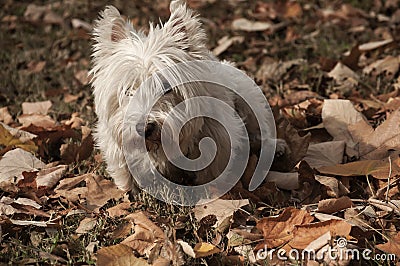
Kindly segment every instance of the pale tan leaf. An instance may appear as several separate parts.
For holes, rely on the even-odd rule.
[[[195,252],[191,246],[186,242],[182,240],[178,240],[177,243],[181,246],[184,253],[193,258],[197,257],[196,256]]]
[[[78,234],[84,234],[88,233],[93,229],[94,229],[97,223],[97,219],[95,218],[91,218],[87,217],[89,218],[85,218],[80,222],[78,227],[75,232]]]
[[[22,110],[23,114],[38,114],[47,115],[49,110],[50,109],[52,105],[51,101],[47,100],[48,101],[34,102],[23,102],[22,105]]]
[[[370,42],[359,45],[358,49],[362,52],[366,52],[374,50],[385,46],[394,42],[394,40],[392,39],[388,39],[386,40]]]
[[[323,166],[334,165],[341,163],[343,159],[345,148],[345,141],[328,141],[330,142],[325,142],[314,144],[310,144],[308,148],[307,153],[303,160],[307,161],[308,164],[313,168],[318,168]]]
[[[32,154],[19,148],[12,150],[7,152],[0,160],[0,182],[8,182],[16,184],[19,180],[23,179],[22,172],[27,171],[27,172],[32,171],[37,171],[46,166],[43,162],[38,159]]]
[[[400,150],[400,132],[399,128],[400,120],[400,108],[391,114],[385,121],[374,130],[370,125],[363,121],[357,122],[359,123],[354,123],[348,126],[349,131],[352,137],[359,147],[359,151],[361,159],[368,160],[383,159],[389,157],[389,150]]]
[[[3,122],[8,125],[9,123],[10,125],[13,121],[13,118],[12,117],[8,111],[8,108],[7,107],[3,107],[1,108],[0,109],[0,122]]]
[[[96,265],[101,266],[150,266],[146,261],[146,260],[135,257],[132,249],[124,244],[117,244],[117,245],[106,247],[101,248],[97,253],[97,260]]]
[[[218,41],[218,46],[213,49],[213,54],[217,56],[221,54],[229,48],[232,44],[237,43],[241,43],[244,41],[244,37],[243,36],[239,36],[231,37],[225,36]]]
[[[250,32],[257,31],[264,31],[270,29],[273,25],[270,23],[266,22],[254,21],[250,21],[244,18],[238,18],[240,19],[235,19],[232,23],[232,29],[235,30],[241,30]]]
[[[328,73],[328,76],[333,78],[336,82],[340,83],[350,78],[357,81],[358,79],[359,81],[359,76],[352,70],[348,67],[340,62],[338,62],[334,68]]]
[[[32,124],[33,125],[38,126],[36,127],[50,128],[54,127],[56,122],[48,116],[47,115],[37,114],[23,114],[19,116],[18,115],[18,120],[22,125],[23,127],[27,127]]]
[[[325,100],[322,110],[322,117],[323,123],[325,128],[333,138],[337,141],[341,141],[341,140],[346,142],[346,152],[350,157],[358,156],[357,142],[354,141],[347,127],[361,121],[365,123],[366,119],[361,113],[356,110],[351,102],[347,100]]]
[[[215,215],[217,219],[216,226],[217,227],[227,218],[232,216],[234,212],[241,208],[241,207],[249,204],[249,200],[245,199],[246,200],[226,200],[218,199],[208,203],[204,205],[197,205],[193,210],[197,221],[199,221],[203,218],[209,215]]]
[[[54,187],[58,182],[66,171],[68,167],[67,165],[60,165],[55,167],[47,168],[43,169],[38,172],[36,179],[36,183],[38,188],[44,187],[49,189]]]
[[[318,211],[324,213],[330,214],[349,208],[353,206],[353,204],[350,198],[346,196],[336,199],[327,199],[319,201],[318,206]]]

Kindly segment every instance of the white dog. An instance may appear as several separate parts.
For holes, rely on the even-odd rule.
[[[98,122],[96,134],[97,144],[104,156],[110,174],[121,189],[128,190],[135,189],[136,184],[129,170],[123,151],[123,122],[128,103],[124,99],[133,93],[150,77],[156,78],[150,86],[161,87],[164,93],[152,107],[146,119],[136,125],[136,132],[132,136],[132,141],[137,137],[144,137],[148,154],[157,170],[170,180],[176,183],[187,185],[203,184],[217,177],[226,166],[231,152],[231,140],[228,136],[240,132],[228,132],[220,122],[207,117],[187,118],[188,114],[183,111],[175,118],[186,124],[179,132],[178,144],[183,155],[190,159],[195,159],[200,156],[199,143],[204,137],[211,137],[215,142],[217,150],[215,158],[209,166],[199,171],[184,171],[169,161],[161,144],[161,129],[165,127],[172,128],[176,127],[175,123],[167,120],[169,113],[176,105],[196,96],[208,96],[221,100],[236,112],[227,111],[218,115],[235,128],[239,116],[244,122],[249,136],[252,152],[258,152],[261,143],[259,124],[249,105],[230,90],[213,84],[201,83],[171,87],[174,81],[173,75],[162,76],[155,73],[180,63],[202,60],[218,61],[206,47],[206,36],[199,20],[183,1],[175,0],[170,3],[171,16],[168,21],[161,25],[154,26],[150,24],[149,32],[136,31],[130,23],[122,18],[116,8],[109,6],[101,14],[94,31],[95,41],[93,55],[92,84],[94,88],[95,103]],[[205,109],[210,108],[206,103],[195,106],[186,103],[184,110],[191,112],[192,108]],[[265,108],[265,101],[254,99],[258,108]],[[269,122],[267,131],[273,132],[268,137],[274,136],[275,128]],[[234,136],[235,141],[240,141],[241,136]],[[139,103],[136,111],[142,111]]]

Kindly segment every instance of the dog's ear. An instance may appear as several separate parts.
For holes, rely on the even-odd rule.
[[[104,11],[100,13],[100,18],[96,22],[94,30],[94,38],[98,45],[111,45],[112,43],[116,43],[123,39],[128,38],[131,26],[121,16],[118,10],[113,6],[107,6]]]
[[[171,15],[169,19],[164,26],[164,28],[170,36],[180,36],[182,41],[188,39],[190,48],[197,47],[204,47],[206,42],[206,35],[204,31],[201,26],[201,23],[196,14],[191,9],[187,7],[185,0],[172,0],[170,4],[170,9]]]

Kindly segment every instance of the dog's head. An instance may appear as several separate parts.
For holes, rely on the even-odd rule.
[[[161,128],[165,126],[170,129],[176,128],[176,120],[166,123],[166,118],[172,108],[186,99],[198,95],[201,88],[191,85],[172,87],[170,85],[174,75],[162,75],[156,74],[166,68],[171,67],[177,64],[195,60],[214,59],[205,45],[206,36],[199,20],[192,10],[187,7],[183,0],[173,0],[170,5],[171,14],[169,20],[163,24],[157,25],[150,24],[148,33],[135,29],[130,22],[122,17],[116,8],[109,6],[102,12],[94,30],[93,67],[92,71],[96,110],[100,120],[106,121],[113,126],[113,133],[119,143],[121,143],[122,119],[127,98],[131,95],[151,77],[153,77],[153,82],[147,83],[137,107],[131,113],[133,121],[137,122],[135,135],[146,138],[147,149],[157,151],[160,145],[160,137]],[[183,153],[187,152],[188,146],[194,136],[202,127],[203,120],[199,118],[188,122],[181,131],[179,137],[179,143]],[[148,107],[146,92],[150,92],[155,87],[161,87],[163,94],[153,106],[143,122],[143,117]],[[193,110],[193,106],[186,106],[176,117],[185,120],[187,110]]]

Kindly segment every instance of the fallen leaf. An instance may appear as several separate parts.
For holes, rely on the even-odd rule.
[[[73,18],[71,21],[71,23],[74,29],[75,28],[81,28],[89,32],[91,32],[93,27],[92,26],[92,25],[82,20],[77,18]]]
[[[47,115],[37,114],[23,114],[17,117],[19,122],[22,124],[22,127],[27,127],[31,125],[38,126],[36,127],[50,128],[54,127],[56,122]]]
[[[112,207],[107,209],[108,215],[111,217],[118,217],[123,216],[129,214],[129,213],[127,210],[130,208],[131,204],[130,202],[123,202],[121,203],[116,205]]]
[[[11,128],[4,124],[0,123],[0,145],[2,145],[6,147],[5,149],[17,147],[29,152],[35,152],[39,149],[38,148],[35,143],[32,139],[37,136],[21,130]],[[10,128],[11,132],[9,130]]]
[[[320,212],[330,214],[349,208],[353,206],[352,200],[349,197],[345,196],[340,198],[334,199],[328,199],[322,200],[318,202],[318,212]]]
[[[334,68],[328,73],[328,76],[333,78],[334,80],[340,84],[341,83],[346,80],[350,78],[355,81],[359,80],[359,76],[352,70],[341,62],[338,62]]]
[[[313,168],[319,168],[323,166],[335,165],[341,163],[343,159],[345,148],[345,141],[328,141],[330,142],[325,142],[314,144],[310,144],[308,148],[307,153],[303,160],[307,161],[308,164]]]
[[[48,112],[52,105],[51,101],[47,100],[49,101],[33,102],[23,102],[22,105],[22,110],[23,114],[38,114],[47,115]]]
[[[257,245],[255,249],[256,250],[264,248],[265,245],[270,249],[280,246],[290,241],[293,237],[293,230],[296,225],[308,224],[312,222],[314,218],[305,210],[299,210],[292,207],[288,207],[277,217],[271,217],[263,218],[257,222],[256,226],[258,230],[262,231],[264,236],[264,242]]]
[[[394,75],[398,72],[400,64],[400,57],[388,56],[383,59],[377,61],[367,66],[363,69],[363,73],[367,75],[371,75],[375,77],[382,74],[389,79],[393,79]]]
[[[277,185],[276,186],[282,189],[289,190],[297,189],[299,185],[298,182],[298,173],[296,172],[289,173],[285,173],[273,171],[269,171],[265,180],[265,182],[273,182]]]
[[[244,18],[238,18],[240,19],[235,19],[232,23],[232,29],[235,30],[241,30],[250,32],[259,31],[264,31],[270,29],[273,25],[273,24],[266,22],[254,21],[250,21]]]
[[[132,248],[129,247],[123,244],[118,244],[116,245],[101,248],[97,253],[97,258],[96,265],[101,266],[128,266],[126,265],[135,266],[151,266],[143,259],[135,257]]]
[[[89,75],[88,74],[88,70],[79,70],[81,71],[77,71],[74,76],[82,85],[87,85],[89,83],[90,79]]]
[[[221,54],[225,51],[234,43],[241,43],[244,41],[244,37],[243,36],[239,36],[231,37],[225,36],[218,41],[218,46],[213,49],[213,51],[212,51],[215,56],[217,56]]]
[[[288,243],[292,248],[299,249],[305,249],[308,245],[321,236],[330,231],[331,236],[334,237],[338,236],[345,237],[349,236],[352,226],[345,221],[334,219],[336,220],[328,220],[328,221],[296,226],[293,231],[293,239]]]
[[[193,258],[197,257],[196,256],[196,254],[192,247],[186,242],[182,240],[177,240],[177,243],[181,246],[184,253]]]
[[[88,217],[89,218],[84,218],[84,219],[80,221],[79,225],[75,232],[78,234],[84,234],[88,233],[93,229],[94,229],[97,223],[97,219],[96,218],[92,218]]]
[[[142,255],[149,254],[156,244],[157,243],[165,239],[165,235],[163,231],[156,225],[142,212],[138,212],[129,215],[124,218],[134,224],[134,234],[123,240],[121,243],[127,245],[137,252]]]
[[[40,169],[45,167],[45,164],[34,156],[34,155],[29,152],[23,150],[23,149],[18,148],[7,152],[0,160],[0,182],[8,182],[16,184],[19,180],[23,179],[22,172],[27,171],[27,172],[32,171],[37,171]]]
[[[400,257],[400,232],[398,232],[393,238],[389,239],[389,241],[383,244],[379,244],[375,247],[389,254],[395,254],[399,259]]]
[[[12,123],[13,122],[13,118],[12,117],[8,111],[8,108],[7,107],[4,107],[0,108],[0,122],[4,122],[4,124],[8,124],[7,125]]]
[[[40,170],[37,174],[36,180],[37,188],[43,188],[50,189],[54,187],[58,182],[66,171],[68,167],[67,165],[60,165],[53,167],[47,168]]]
[[[389,176],[390,170],[392,174],[391,177],[400,174],[400,168],[397,164],[392,162],[392,166],[387,158],[384,160],[370,160],[358,161],[345,164],[340,164],[333,166],[325,166],[317,169],[318,171],[324,174],[343,176],[364,176],[371,175],[378,179],[387,179]]]
[[[42,71],[46,65],[46,62],[44,61],[35,62],[37,61],[32,61],[27,64],[27,70],[26,70],[28,74],[33,74],[38,73]]]
[[[392,39],[388,39],[386,40],[370,42],[359,45],[358,49],[362,52],[367,52],[381,48],[382,48],[390,44],[394,43],[394,40]]]
[[[351,192],[337,179],[333,177],[317,175],[315,175],[315,179],[327,189],[327,195],[331,197],[338,198],[344,195],[346,195]]]
[[[226,200],[218,199],[208,203],[204,205],[198,205],[193,209],[195,216],[196,220],[199,221],[203,218],[209,215],[215,215],[217,219],[215,226],[217,227],[221,225],[224,221],[226,219],[232,216],[234,212],[238,210],[242,207],[249,204],[249,200],[246,199],[242,200]]]
[[[118,199],[122,197],[125,191],[118,189],[114,182],[110,180],[108,180],[101,176],[95,175],[89,175],[85,178],[88,193],[86,196],[87,206],[85,207],[96,212],[111,199]]]
[[[221,252],[221,250],[212,244],[203,242],[201,243],[197,243],[193,249],[195,254],[195,256],[196,258],[200,258],[208,256]]]
[[[358,147],[357,149],[358,142],[354,141],[351,134],[348,129],[349,126],[361,121],[366,121],[363,115],[356,110],[351,102],[347,100],[325,100],[323,105],[321,117],[325,128],[334,139],[336,141],[341,141],[341,140],[346,142],[346,153],[351,157],[355,156],[358,157]]]

